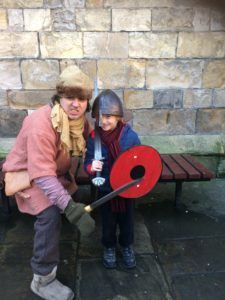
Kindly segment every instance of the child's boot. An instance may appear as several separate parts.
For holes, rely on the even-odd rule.
[[[35,274],[33,275],[33,279],[31,283],[31,290],[36,294],[42,298],[48,300],[71,300],[74,298],[74,294],[72,290],[69,287],[65,286],[56,279],[56,273],[57,267],[55,267],[51,273],[45,276]]]
[[[126,268],[132,268],[136,267],[136,261],[134,252],[131,246],[127,246],[129,247],[123,247],[121,248],[123,260],[123,262]]]
[[[106,268],[110,268],[111,269],[116,268],[116,257],[115,248],[113,247],[111,248],[104,248],[103,259],[103,264]]]

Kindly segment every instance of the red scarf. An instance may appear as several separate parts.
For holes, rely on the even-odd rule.
[[[109,169],[110,171],[114,162],[122,151],[119,143],[119,139],[121,132],[123,129],[125,125],[123,122],[119,121],[117,124],[116,128],[111,131],[105,131],[100,128],[100,133],[101,141],[106,145],[108,149],[109,158]],[[111,200],[111,205],[113,213],[114,212],[125,212],[126,210],[126,203],[124,199],[118,196]]]

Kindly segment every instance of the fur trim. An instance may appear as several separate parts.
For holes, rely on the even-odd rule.
[[[57,93],[60,97],[73,98],[78,98],[82,100],[88,99],[87,100],[89,101],[92,97],[92,90],[84,89],[83,89],[79,87],[71,87],[65,86],[61,84],[58,84],[56,87]]]

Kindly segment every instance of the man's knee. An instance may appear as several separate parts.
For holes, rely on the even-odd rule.
[[[49,224],[53,225],[54,224],[56,225],[61,223],[61,215],[60,210],[57,206],[53,205],[44,210],[41,214],[40,213],[38,217],[39,221],[39,224],[45,224],[45,225]]]

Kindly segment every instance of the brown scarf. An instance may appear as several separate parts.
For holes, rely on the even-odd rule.
[[[111,170],[113,164],[116,159],[122,151],[119,143],[119,139],[121,132],[123,129],[125,125],[123,122],[119,121],[115,129],[111,131],[105,131],[100,128],[100,136],[103,143],[107,146],[109,153],[109,169]],[[111,207],[113,212],[125,212],[126,210],[126,200],[121,197],[117,196],[111,200]]]
[[[81,118],[74,120],[69,120],[68,116],[67,115],[62,108],[60,104],[56,103],[53,107],[51,113],[51,117],[53,128],[57,130],[60,134],[60,136],[61,142],[63,147],[69,151],[72,151],[72,155],[75,156],[83,156],[85,152],[85,141],[83,135],[85,119],[83,115]]]

